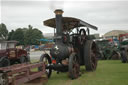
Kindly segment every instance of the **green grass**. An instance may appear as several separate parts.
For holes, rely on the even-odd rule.
[[[98,64],[97,70],[93,72],[86,72],[83,65],[83,67],[81,67],[81,70],[82,74],[78,79],[72,80],[66,75],[69,73],[64,73],[56,74],[56,72],[53,72],[51,78],[49,79],[47,84],[45,85],[128,85],[128,63],[124,64],[125,63],[121,63],[121,61],[117,60],[113,61],[115,60],[112,60],[108,61],[99,61]]]

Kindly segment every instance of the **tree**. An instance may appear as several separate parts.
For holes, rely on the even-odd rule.
[[[39,39],[43,38],[42,32],[39,30],[35,28],[34,30],[33,28],[32,36],[33,34],[33,39],[32,40],[33,44],[39,44],[38,38]]]
[[[10,33],[9,31],[8,38],[8,40],[12,40],[13,34],[16,32],[13,30],[12,29]]]
[[[6,40],[8,37],[8,31],[5,24],[1,23],[0,26],[0,37],[2,40]]]
[[[24,36],[24,41],[25,45],[32,45],[32,40],[31,42],[32,38],[32,28],[29,27]]]
[[[25,36],[25,34],[28,29],[29,28],[23,28],[22,30],[24,34]]]
[[[11,40],[15,40],[20,42],[17,44],[21,45],[24,45],[24,34],[21,28],[20,28],[16,29],[16,30],[12,36]]]
[[[28,28],[19,28],[14,31],[13,29],[11,32],[9,32],[8,40],[14,40],[19,41],[19,45],[38,45],[39,43],[38,39],[44,38],[43,37],[42,32],[36,28],[34,28],[30,25],[29,24]]]
[[[30,25],[29,24],[28,29],[25,34],[24,37],[25,46],[26,45],[38,45],[39,43],[38,39],[44,38],[43,37],[42,32],[39,30],[35,28],[33,29],[34,28]]]

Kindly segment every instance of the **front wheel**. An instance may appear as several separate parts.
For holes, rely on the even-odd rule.
[[[75,79],[79,77],[80,73],[79,75],[80,71],[80,68],[78,56],[74,53],[72,53],[69,58],[69,76],[71,79]]]
[[[0,67],[5,67],[10,66],[10,60],[8,58],[4,57],[0,58]]]
[[[47,54],[43,54],[42,56],[41,54],[40,61],[40,62],[44,62],[45,66],[46,72],[47,77],[50,78],[52,71],[52,69],[46,67],[49,66],[52,62],[50,56]],[[39,71],[42,71],[43,70],[42,67],[39,67]]]

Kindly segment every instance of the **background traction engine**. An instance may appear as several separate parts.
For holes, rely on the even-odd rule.
[[[63,10],[55,10],[56,18],[49,19],[45,21],[44,20],[44,25],[54,28],[57,28],[53,30],[57,31],[56,32],[54,36],[54,40],[55,44],[54,45],[51,49],[49,54],[46,53],[41,56],[40,61],[41,61],[45,62],[47,75],[49,78],[53,70],[57,71],[57,73],[62,72],[69,72],[69,77],[72,79],[78,78],[80,75],[80,65],[85,65],[87,71],[92,71],[96,70],[97,64],[97,59],[96,59],[98,55],[97,48],[97,46],[95,42],[91,40],[90,41],[89,34],[89,28],[91,28],[97,30],[97,27],[96,27],[85,22],[79,19],[74,18],[70,17],[62,17]],[[81,27],[87,27],[87,30],[86,30],[82,28],[81,30]]]
[[[121,59],[122,63],[128,63],[128,33],[124,34],[120,34],[119,36],[119,39],[120,43],[119,48],[121,56]]]

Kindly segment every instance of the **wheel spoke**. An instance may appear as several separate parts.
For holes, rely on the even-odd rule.
[[[79,66],[78,61],[75,55],[73,65],[73,72],[75,77],[77,78],[79,74],[79,67],[78,69]]]

